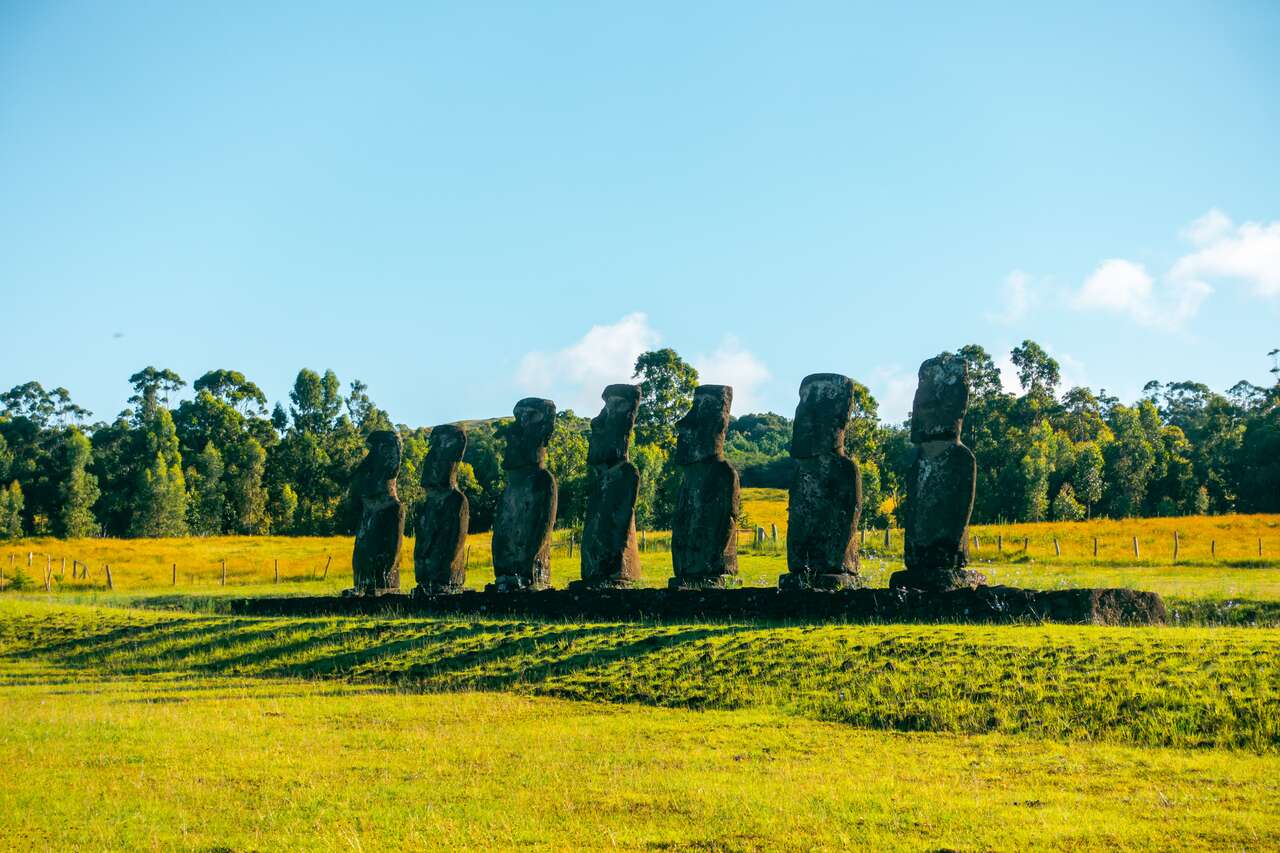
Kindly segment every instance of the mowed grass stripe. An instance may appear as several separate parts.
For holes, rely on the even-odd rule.
[[[1102,740],[1135,744],[1275,750],[1280,747],[1280,631],[1273,629],[1108,629],[1060,626],[817,626],[795,627],[543,623],[505,620],[341,618],[283,620],[159,614],[19,601],[0,602],[0,637],[8,661],[40,660],[112,676],[167,673],[332,679],[426,691],[470,689],[510,691],[592,701],[703,709],[770,707],[802,716],[868,728],[907,731],[1028,734],[1051,739]]]

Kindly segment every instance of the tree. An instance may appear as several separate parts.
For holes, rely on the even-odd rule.
[[[1052,503],[1052,513],[1054,521],[1080,521],[1086,517],[1086,509],[1076,500],[1074,491],[1068,482],[1060,488]]]
[[[956,353],[964,359],[966,366],[966,373],[970,391],[971,399],[982,399],[1002,393],[1002,381],[1000,371],[984,348],[975,344],[969,344],[961,347]]]
[[[1017,371],[1019,382],[1025,392],[1051,397],[1061,380],[1059,364],[1038,344],[1030,340],[1024,340],[1022,344],[1011,351],[1011,359]]]
[[[54,526],[55,535],[65,538],[81,538],[93,535],[100,529],[92,509],[100,495],[97,478],[87,470],[92,457],[92,447],[88,438],[77,427],[69,427],[64,431],[59,454],[59,465],[65,471],[60,479],[59,492],[60,502]]]
[[[270,525],[267,509],[268,495],[263,483],[266,463],[266,451],[255,438],[247,435],[227,449],[226,453],[224,530],[238,535],[254,535],[268,532]]]
[[[556,478],[558,486],[557,522],[563,526],[579,527],[584,521],[586,497],[588,438],[590,427],[589,419],[576,416],[572,410],[564,410],[556,414],[556,426],[548,443],[547,467]]]
[[[1049,507],[1050,479],[1055,470],[1055,464],[1058,452],[1057,437],[1048,421],[1041,421],[1039,425],[1033,428],[1028,449],[1021,461],[1024,480],[1022,521],[1039,522],[1047,518]]]
[[[290,397],[292,404],[290,412],[294,428],[300,431],[317,435],[326,434],[332,430],[343,406],[343,400],[338,379],[332,370],[326,371],[323,377],[304,367],[297,375]]]
[[[350,385],[350,392],[346,399],[346,403],[351,419],[362,435],[366,436],[375,430],[394,430],[388,413],[375,405],[367,394],[368,386],[359,380],[353,380]]]
[[[188,467],[185,478],[189,493],[188,509],[189,519],[189,529],[192,534],[202,536],[214,536],[224,533],[223,523],[226,493],[224,480],[225,464],[221,453],[213,442],[207,442],[202,450],[192,458],[192,464]]]
[[[172,417],[167,409],[157,405],[146,420],[141,436],[142,458],[152,460],[141,469],[130,527],[131,535],[147,537],[184,536],[188,531],[186,490],[178,439]]]
[[[1104,454],[1105,468],[1109,475],[1107,502],[1111,516],[1132,517],[1140,515],[1146,499],[1148,486],[1155,466],[1156,456],[1155,451],[1143,426],[1139,409],[1116,404],[1109,414],[1109,424],[1116,439],[1107,446]]]
[[[149,366],[129,377],[129,381],[136,393],[128,399],[135,407],[140,422],[151,416],[160,404],[167,405],[168,395],[184,387],[186,383],[171,369],[159,369]]]
[[[23,524],[24,497],[19,483],[15,480],[10,482],[8,487],[0,491],[0,539],[21,539],[24,531]]]
[[[54,421],[64,425],[69,421],[78,424],[91,415],[90,411],[72,403],[68,390],[60,386],[47,393],[39,382],[31,381],[15,387],[0,395],[0,402],[4,407],[4,414],[11,418],[27,418],[41,428],[46,428]]]
[[[1085,502],[1086,518],[1091,517],[1093,505],[1100,501],[1103,495],[1104,479],[1104,459],[1103,454],[1096,442],[1085,442],[1077,448],[1075,471],[1073,475],[1073,493]]]
[[[698,372],[671,348],[641,353],[635,364],[633,378],[639,380],[641,391],[636,423],[636,444],[656,444],[669,451],[675,446],[676,433],[675,424],[691,407],[694,390],[698,383]]]
[[[207,372],[194,382],[192,387],[196,392],[207,391],[215,398],[239,409],[241,413],[246,415],[251,412],[265,416],[267,400],[265,395],[256,384],[250,381],[239,371],[220,369]]]

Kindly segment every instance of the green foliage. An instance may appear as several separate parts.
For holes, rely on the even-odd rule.
[[[671,348],[642,353],[636,360],[633,378],[639,380],[641,392],[636,424],[636,439],[638,444],[655,444],[669,451],[674,448],[676,437],[675,424],[690,409],[694,390],[698,383],[698,372]]]
[[[547,456],[547,467],[556,478],[558,489],[557,522],[560,526],[580,527],[584,521],[585,513],[587,474],[587,458],[590,429],[589,419],[576,416],[572,410],[563,410],[556,414],[556,424],[549,442]]]
[[[1076,500],[1074,490],[1070,483],[1065,483],[1059,490],[1052,503],[1052,513],[1054,521],[1080,521],[1085,519],[1087,514],[1085,507]]]
[[[0,490],[0,539],[20,539],[23,535],[23,511],[25,504],[23,493],[18,481],[14,480],[5,488]]]
[[[60,506],[54,527],[55,534],[64,538],[79,538],[94,535],[100,528],[91,508],[100,496],[97,478],[87,470],[92,456],[92,446],[88,438],[76,427],[69,427],[64,431],[59,456],[59,463],[62,470],[59,487]]]

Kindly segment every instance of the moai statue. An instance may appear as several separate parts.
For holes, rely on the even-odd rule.
[[[354,585],[351,594],[377,594],[399,591],[399,572],[405,511],[398,497],[396,481],[401,466],[402,446],[398,434],[392,431],[374,431],[367,438],[368,453],[355,470],[351,490],[354,501],[360,508],[361,514],[355,540],[352,562]]]
[[[581,580],[569,585],[575,588],[625,588],[637,585],[640,573],[635,524],[635,509],[639,485],[639,470],[629,459],[629,447],[640,399],[639,385],[614,384],[606,387],[601,395],[605,405],[592,421],[588,457],[586,513],[581,545]]]
[[[862,505],[861,473],[856,462],[847,456],[844,445],[845,430],[853,407],[854,383],[848,376],[825,373],[809,375],[800,384],[800,401],[796,410],[790,452],[797,463],[789,497],[787,545],[788,573],[779,577],[779,588],[836,590],[862,587],[856,533]]]
[[[986,582],[984,575],[967,569],[968,525],[975,497],[976,461],[972,452],[959,441],[968,400],[966,367],[963,358],[949,352],[923,362],[919,371],[919,383],[913,402],[910,438],[915,447],[906,486],[906,502],[904,508],[904,570],[892,574],[890,587],[938,591],[977,586]]]
[[[466,449],[466,431],[459,426],[449,424],[433,427],[429,438],[429,450],[424,462],[421,481],[426,497],[418,504],[415,521],[414,562],[417,585],[414,591],[415,596],[461,592],[465,583],[466,572],[464,551],[468,529],[469,505],[466,497],[457,485],[457,470]]]
[[[550,585],[551,537],[557,509],[557,482],[546,466],[547,445],[555,425],[556,406],[550,399],[526,398],[519,401],[514,408],[515,421],[506,429],[506,446],[503,463],[508,483],[498,504],[491,547],[496,581],[486,589],[501,592],[547,589]]]
[[[736,521],[739,510],[739,479],[737,471],[725,458],[723,451],[732,399],[732,387],[704,384],[696,388],[691,409],[677,424],[678,436],[675,459],[683,474],[673,520],[672,553],[675,576],[668,584],[673,589],[731,588],[739,586],[736,547]]]

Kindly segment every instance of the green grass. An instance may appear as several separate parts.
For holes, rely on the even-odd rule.
[[[870,729],[968,734],[1001,733],[1068,741],[1097,740],[1148,746],[1224,747],[1271,751],[1280,748],[1280,629],[1107,629],[1059,626],[803,626],[588,624],[466,619],[316,618],[303,619],[202,616],[9,601],[0,604],[0,636],[10,660],[32,660],[113,677],[172,675],[331,679],[360,684],[387,684],[420,691],[487,690],[603,702],[699,709],[761,708]]]
[[[1264,849],[1277,843],[1279,761],[1274,755],[1133,748],[1091,743],[1064,745],[996,736],[898,735],[790,718],[770,710],[713,712],[611,706],[498,693],[411,694],[316,682],[151,676],[122,682],[55,668],[0,664],[5,725],[0,729],[0,766],[10,771],[0,790],[0,847],[11,849],[373,850],[378,849],[594,849],[693,850],[826,849]]]
[[[1161,592],[1175,615],[1175,627],[1122,629],[1039,625],[1003,626],[566,623],[476,618],[247,618],[225,615],[228,597],[333,593],[349,585],[351,539],[28,540],[0,550],[6,578],[22,567],[35,587],[0,594],[0,838],[0,849],[183,849],[584,848],[744,850],[767,849],[1271,849],[1280,847],[1280,626],[1280,567],[1275,515],[981,528],[973,562],[994,582],[1033,587],[1126,586]],[[755,549],[743,538],[739,565],[746,584],[771,587],[785,568],[782,544]],[[878,587],[900,566],[900,535],[889,546],[868,535],[862,572]],[[665,534],[650,534],[643,581],[657,587],[672,574]],[[472,537],[470,587],[491,579],[487,535]],[[578,575],[563,533],[552,564],[557,586]],[[785,495],[750,496],[762,518],[785,518]],[[87,580],[56,575],[63,555],[90,563]],[[112,563],[116,590],[106,591],[102,562]],[[1174,528],[1181,538],[1178,563],[1168,550]],[[44,553],[54,571],[46,593]]]

